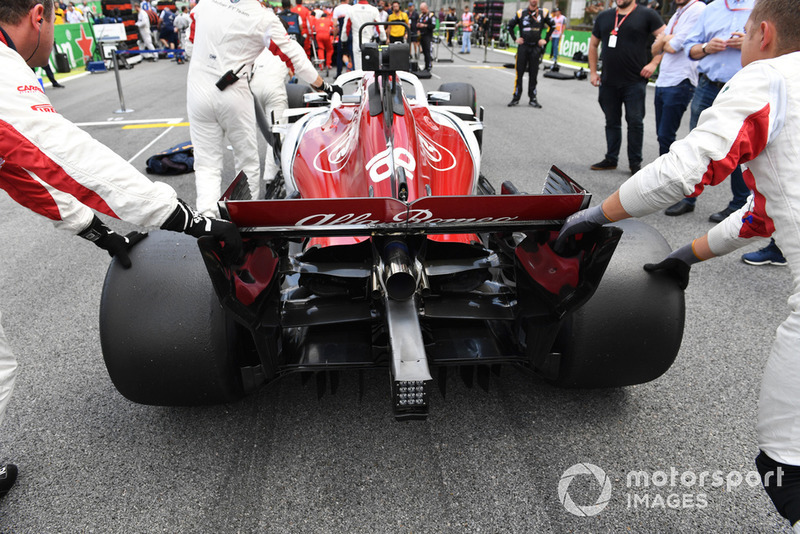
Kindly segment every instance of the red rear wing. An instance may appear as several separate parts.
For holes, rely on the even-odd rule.
[[[245,200],[224,200],[220,203],[222,214],[246,232],[279,233],[288,236],[361,236],[379,233],[407,233],[442,234],[511,231],[548,226],[559,226],[565,218],[588,205],[591,195],[555,167],[551,171],[544,189],[550,194],[537,194],[462,196],[434,196],[421,198],[409,203],[393,198],[343,198],[321,199]]]

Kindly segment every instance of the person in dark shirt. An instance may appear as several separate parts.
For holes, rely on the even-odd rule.
[[[515,90],[509,107],[516,106],[519,102],[522,92],[523,78],[526,70],[529,74],[529,106],[537,108],[543,107],[538,103],[536,87],[540,60],[543,52],[555,27],[555,23],[550,17],[548,10],[539,8],[537,0],[529,0],[529,6],[525,9],[518,11],[508,24],[509,33],[517,42]],[[515,38],[515,27],[520,26],[520,36]],[[548,28],[546,36],[542,39],[542,32],[546,24]]]
[[[430,72],[432,69],[432,53],[433,33],[436,26],[436,17],[429,9],[427,4],[424,2],[420,4],[420,15],[417,24],[420,36],[420,42],[425,62],[425,66],[424,70]]]
[[[632,0],[616,0],[617,7],[603,11],[597,15],[590,40],[589,53],[590,78],[592,85],[599,87],[599,103],[605,115],[605,128],[607,151],[603,160],[591,166],[592,170],[616,170],[622,139],[622,107],[624,104],[627,126],[627,148],[630,171],[635,174],[641,167],[644,124],[646,87],[648,79],[654,72],[660,61],[661,55],[650,58],[650,45],[653,37],[665,32],[665,24],[656,11],[640,6]],[[602,42],[602,73],[598,73],[598,46]]]

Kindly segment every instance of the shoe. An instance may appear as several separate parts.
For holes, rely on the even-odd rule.
[[[680,201],[666,209],[664,213],[668,216],[679,216],[688,213],[693,212],[695,208],[694,204],[684,201]]]
[[[716,223],[722,222],[724,220],[731,214],[739,208],[732,208],[730,205],[723,210],[714,214],[710,215],[708,220],[711,222]]]
[[[591,170],[613,170],[617,168],[617,164],[616,163],[604,158],[602,161],[591,165]]]
[[[507,107],[511,107],[516,106],[519,104],[519,100],[513,100],[508,103]]]
[[[783,255],[782,252],[772,240],[769,245],[759,250],[741,255],[742,261],[747,264],[756,266],[767,265],[772,265],[783,266],[787,265],[787,261]]]
[[[53,82],[52,87],[57,88],[64,88],[66,87],[62,84],[58,83],[54,83]]]
[[[0,497],[2,497],[8,493],[16,481],[18,471],[16,466],[13,464],[7,464],[0,467]]]
[[[641,170],[641,165],[639,164],[633,164],[629,167],[631,174],[631,175],[635,174]]]
[[[529,106],[532,107],[540,109],[543,107],[538,103],[538,100],[534,98],[534,99],[529,102]]]

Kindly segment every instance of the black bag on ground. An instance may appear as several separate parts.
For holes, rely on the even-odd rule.
[[[146,172],[150,174],[175,175],[193,172],[194,168],[193,145],[189,142],[185,142],[152,156],[146,161]]]

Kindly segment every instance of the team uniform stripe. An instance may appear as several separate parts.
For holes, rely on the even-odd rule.
[[[6,166],[16,167],[24,172],[34,174],[37,178],[55,189],[73,196],[83,204],[101,213],[114,217],[119,218],[116,214],[98,194],[78,182],[70,176],[55,162],[46,155],[29,140],[8,123],[0,119],[0,153],[6,161],[0,173],[0,181],[4,178],[6,172]],[[18,170],[15,174],[16,181],[24,178]],[[27,176],[27,180],[37,183],[32,176]],[[31,207],[25,202],[15,199],[27,207]],[[41,191],[32,188],[31,191],[37,191],[37,195],[41,195]],[[37,204],[41,204],[41,199],[37,199]],[[52,202],[57,205],[56,201],[51,197]],[[56,220],[61,220],[60,216]]]
[[[758,191],[754,176],[748,168],[743,174],[744,180],[749,189],[753,192],[753,200],[751,209],[745,215],[742,219],[742,226],[739,233],[739,237],[745,238],[758,237],[770,237],[776,229],[771,218],[767,215],[765,207],[766,200],[762,193]]]
[[[695,187],[693,192],[690,196],[695,197],[701,194],[707,185],[716,186],[727,178],[740,162],[745,163],[753,159],[765,149],[769,136],[769,123],[770,107],[767,103],[763,108],[748,116],[744,121],[726,156],[719,160],[711,160],[701,180]]]

